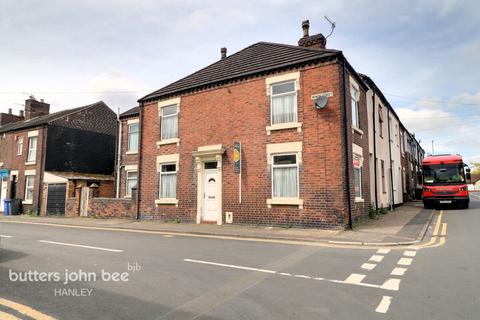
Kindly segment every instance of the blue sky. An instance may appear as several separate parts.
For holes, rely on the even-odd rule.
[[[320,1],[316,0],[222,1],[127,0],[81,1],[40,1],[2,0],[0,4],[0,109],[5,112],[10,107],[17,113],[29,93],[50,103],[53,111],[90,103],[102,99],[113,109],[125,110],[135,105],[137,98],[220,59],[220,47],[227,46],[229,55],[257,41],[265,41],[294,44],[301,35],[301,20],[310,19],[310,33],[329,33],[329,26],[322,16],[327,15],[338,24],[326,47],[342,50],[357,71],[368,74],[382,90],[408,129],[416,134],[427,152],[431,152],[431,141],[435,140],[435,152],[461,153],[469,161],[480,161],[480,1],[433,0],[417,1]]]

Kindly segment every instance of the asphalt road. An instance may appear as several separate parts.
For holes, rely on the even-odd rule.
[[[465,210],[446,209],[436,212],[428,233],[429,244],[417,247],[392,249],[374,248],[369,249],[308,246],[176,236],[168,237],[156,234],[93,230],[28,224],[0,223],[0,319],[8,319],[7,315],[23,319],[29,318],[46,319],[46,315],[59,319],[315,319],[480,319],[480,279],[478,275],[480,263],[480,196],[472,195],[471,209]],[[65,283],[66,272],[70,281]]]

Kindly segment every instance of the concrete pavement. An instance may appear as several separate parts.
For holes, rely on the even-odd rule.
[[[433,211],[423,209],[421,202],[410,202],[391,211],[375,220],[367,219],[360,224],[355,230],[331,230],[290,228],[232,225],[224,225],[172,223],[164,223],[157,221],[137,221],[122,219],[103,219],[81,218],[17,216],[0,217],[0,221],[9,222],[39,223],[85,227],[92,227],[101,229],[143,231],[149,231],[181,235],[253,239],[257,239],[297,242],[311,242],[344,245],[406,245],[420,242],[431,219]]]

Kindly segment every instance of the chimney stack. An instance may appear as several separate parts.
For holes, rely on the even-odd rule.
[[[309,20],[305,20],[302,22],[303,36],[304,37],[308,37],[309,35]]]
[[[299,39],[298,44],[298,46],[312,48],[321,49],[325,49],[326,47],[326,38],[320,33],[310,36],[309,33],[309,26],[310,28],[309,20],[302,21],[303,37]]]
[[[11,115],[12,115],[12,108],[9,108],[8,110],[8,114]]]
[[[33,96],[30,96],[25,102],[25,120],[30,120],[30,119],[49,114],[50,104],[41,101],[37,101]]]
[[[227,56],[227,49],[226,47],[222,47],[221,50],[221,59],[225,59]]]
[[[19,117],[24,118],[24,110],[20,110],[19,113]]]

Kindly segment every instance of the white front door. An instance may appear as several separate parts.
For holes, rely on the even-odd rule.
[[[204,208],[203,213],[202,220],[207,221],[217,221],[218,217],[219,192],[218,191],[218,175],[219,171],[215,169],[216,170],[205,170],[204,183]]]
[[[5,177],[0,178],[0,212],[3,212],[4,210],[4,200],[5,200],[7,196],[7,193],[8,177],[3,176]]]

